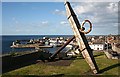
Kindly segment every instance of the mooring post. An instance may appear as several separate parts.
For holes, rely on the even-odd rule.
[[[65,6],[68,20],[71,26],[75,36],[75,38],[79,46],[79,48],[82,54],[86,61],[89,65],[94,74],[98,73],[99,70],[95,60],[93,56],[92,51],[88,43],[84,33],[82,32],[80,32],[81,26],[72,8],[69,2],[65,1]]]

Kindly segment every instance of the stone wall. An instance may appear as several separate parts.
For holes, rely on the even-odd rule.
[[[114,44],[112,44],[112,50],[117,52],[120,53],[120,48],[116,47],[116,45]]]
[[[29,65],[37,63],[36,62],[36,60],[43,59],[48,59],[48,58],[51,54],[43,52],[38,52],[40,51],[36,52],[33,52],[31,53],[18,56],[13,56],[7,55],[9,56],[3,56],[2,59],[2,73],[4,73],[15,69],[23,67]]]

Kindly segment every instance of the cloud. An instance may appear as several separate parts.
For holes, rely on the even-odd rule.
[[[18,24],[20,22],[15,18],[17,17],[12,17],[12,19],[13,23]]]
[[[76,7],[74,4],[74,8],[73,6],[75,12],[78,16],[79,18],[84,19],[90,19],[92,22],[97,23],[116,23],[118,18],[117,19],[118,15],[118,3],[112,2],[88,2],[90,3],[86,2],[79,2],[81,3],[76,3]]]
[[[58,9],[55,9],[53,13],[56,14],[61,15],[65,15],[66,14],[65,11],[62,11]]]
[[[40,23],[44,24],[48,24],[48,21],[43,21]]]
[[[118,4],[116,3],[109,3],[109,6],[106,8],[108,8],[110,12],[117,12],[118,10]]]
[[[15,32],[21,32],[21,30],[17,29],[16,28]]]
[[[12,17],[13,22],[16,18],[14,17]]]
[[[118,23],[116,23],[112,26],[117,27],[118,27]]]
[[[1,2],[64,2],[66,0],[28,0],[30,1],[26,0],[4,0]],[[73,2],[118,2],[120,0],[68,0],[66,1]]]
[[[97,34],[102,33],[102,34],[106,33],[110,34],[109,33],[113,34],[111,33],[115,34],[116,33],[117,35],[118,26],[117,28],[118,24],[118,3],[116,2],[77,2],[77,3],[75,2],[70,4],[72,5],[74,12],[75,10],[75,12],[77,16],[80,21],[84,21],[85,19],[89,19],[92,23],[93,25],[92,34]],[[90,26],[85,26],[88,27]]]
[[[67,25],[69,23],[65,21],[61,21],[60,24],[63,25]]]

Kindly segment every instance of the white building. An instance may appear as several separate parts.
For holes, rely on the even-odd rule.
[[[73,46],[69,44],[66,46],[66,48],[71,49],[73,48]]]
[[[104,50],[104,44],[94,44],[90,45],[91,49],[96,50]]]

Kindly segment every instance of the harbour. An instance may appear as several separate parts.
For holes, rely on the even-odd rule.
[[[18,52],[31,51],[36,50],[33,48],[13,48],[9,47],[13,45],[11,44],[16,40],[24,40],[37,39],[42,38],[46,36],[47,37],[54,38],[62,36],[63,37],[68,38],[66,37],[70,37],[73,35],[5,35],[1,36],[2,38],[1,37],[2,41],[2,54],[5,54],[13,52]],[[52,53],[54,50],[54,49],[50,49]],[[52,52],[52,50],[53,50],[53,51]]]

